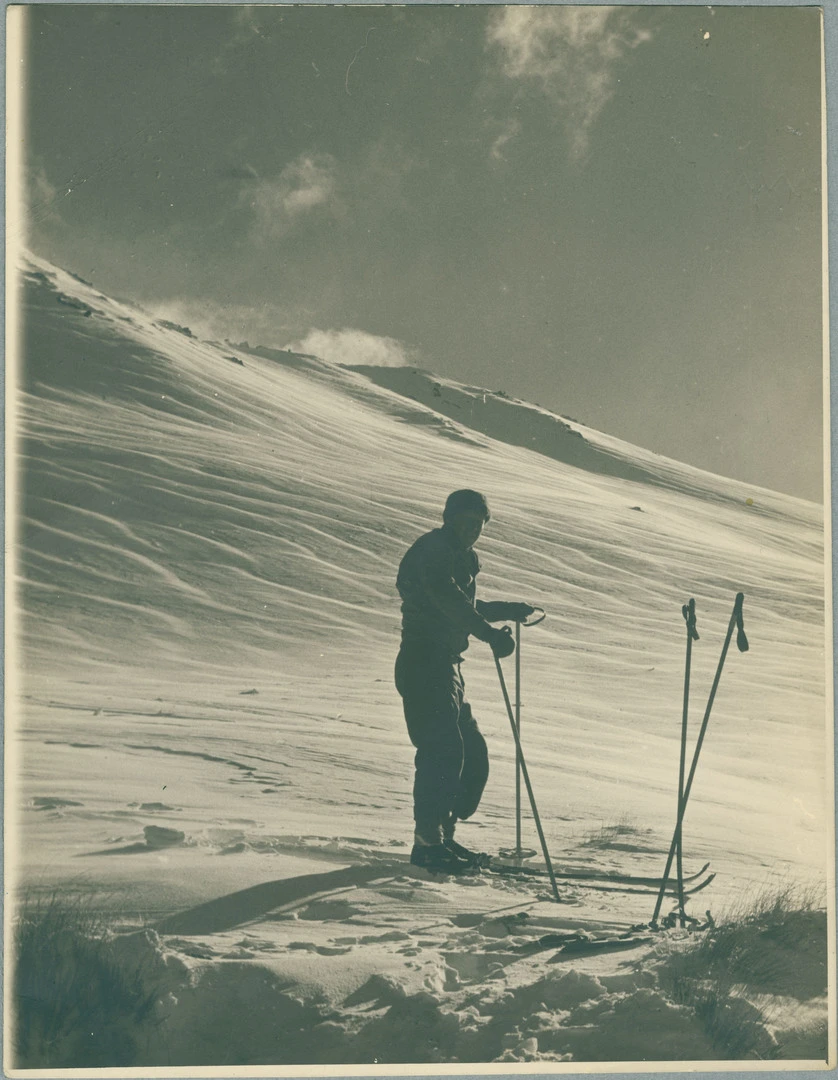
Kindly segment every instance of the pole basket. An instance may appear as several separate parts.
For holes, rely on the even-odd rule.
[[[535,856],[539,853],[534,849],[520,847],[522,848],[509,848],[500,850],[499,855],[503,858],[514,860],[524,860]]]

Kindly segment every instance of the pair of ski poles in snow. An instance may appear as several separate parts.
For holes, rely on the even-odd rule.
[[[495,654],[495,661],[499,679],[516,747],[516,849],[508,854],[520,858],[536,852],[525,851],[521,846],[521,778],[523,777],[530,803],[541,847],[555,900],[561,902],[557,884],[539,815],[521,744],[520,733],[520,647],[521,643],[520,632],[521,626],[535,626],[547,616],[543,609],[536,607],[534,611],[541,612],[540,617],[531,622],[516,622],[515,637],[516,641],[515,658],[515,708],[514,713],[499,657]]]
[[[699,758],[734,629],[737,629],[737,646],[740,652],[748,652],[749,646],[743,623],[744,594],[740,592],[736,596],[730,620],[694,751],[689,774],[686,776],[686,759],[692,642],[699,639],[696,625],[695,600],[691,599],[682,609],[687,631],[685,672],[678,793],[678,807],[676,824],[651,924],[655,928],[664,898],[673,862],[676,858],[677,889],[681,926],[686,923],[684,887],[682,829],[683,821]],[[506,853],[519,858],[535,853],[523,849],[521,845],[521,776],[525,784],[555,900],[560,903],[558,888],[521,745],[520,732],[520,627],[536,625],[546,617],[543,609],[535,608],[542,613],[534,622],[516,622],[515,709],[513,710],[499,658],[495,656],[496,667],[516,747],[516,848]]]
[[[737,628],[737,646],[740,652],[748,651],[749,646],[743,623],[743,610],[744,594],[740,592],[736,596],[732,613],[693,755],[689,775],[685,777],[692,642],[700,639],[696,627],[695,600],[691,599],[681,610],[686,623],[686,655],[678,791],[678,806],[676,824],[651,924],[656,928],[674,858],[676,861],[677,890],[679,909],[679,918],[682,928],[686,923],[683,871],[682,827],[686,808],[711,712],[732,637],[734,628]]]

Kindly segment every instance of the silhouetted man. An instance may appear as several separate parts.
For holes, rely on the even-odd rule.
[[[456,821],[471,817],[479,804],[489,773],[487,746],[465,698],[460,665],[471,634],[490,645],[496,657],[510,656],[516,646],[508,629],[498,629],[489,624],[505,620],[524,621],[535,609],[526,603],[476,601],[476,578],[481,566],[473,548],[490,516],[486,498],[476,491],[466,489],[453,492],[445,503],[442,527],[422,535],[406,553],[399,567],[397,587],[402,599],[402,642],[395,669],[396,687],[402,698],[409,737],[416,748],[414,794],[415,835],[411,863],[437,872],[456,873],[470,869],[480,857],[453,840]]]

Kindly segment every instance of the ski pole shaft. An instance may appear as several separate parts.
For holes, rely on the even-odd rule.
[[[686,623],[686,653],[680,757],[676,822],[681,819],[686,769],[686,753],[688,721],[692,642],[698,639],[696,626],[695,601],[692,597],[688,604],[683,606],[682,613]],[[677,877],[679,908],[682,924],[685,916],[684,907],[683,872],[683,852],[682,833],[679,832],[677,851]]]
[[[516,622],[515,629],[516,648],[515,653],[515,725],[520,741],[521,723],[521,707],[520,684],[521,670],[520,655],[521,635],[520,622]],[[522,819],[521,796],[521,767],[520,756],[516,752],[516,782],[515,786],[516,800],[516,850],[519,854],[522,850]]]
[[[740,651],[747,651],[748,646],[742,623],[742,606],[745,594],[739,593],[736,598],[733,611],[719,661],[694,752],[690,771],[685,785],[674,836],[671,844],[653,917],[652,923],[656,922],[664,899],[664,895],[676,848],[680,840],[683,820],[712,708],[732,636],[734,627],[738,626],[739,632],[737,642]]]
[[[495,655],[495,661],[500,683],[516,746],[517,755],[531,807],[554,896],[557,902],[561,902],[554,873],[535,800],[534,794],[522,750],[520,737],[515,724],[515,719],[499,657]]]

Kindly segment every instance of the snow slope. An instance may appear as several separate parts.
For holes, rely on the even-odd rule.
[[[710,688],[736,591],[744,591],[749,653],[729,652],[689,808],[684,837],[689,864],[712,860],[718,878],[701,895],[701,911],[781,878],[826,887],[830,859],[822,507],[682,466],[511,399],[408,369],[351,369],[279,350],[203,342],[31,256],[22,273],[22,327],[12,515],[19,634],[11,649],[9,810],[19,882],[106,884],[118,906],[163,920],[231,895],[229,927],[207,930],[189,919],[142,947],[176,956],[201,1006],[169,1016],[167,1048],[149,1047],[144,1064],[270,1064],[305,1060],[302,1044],[281,1048],[246,1025],[232,1058],[193,1028],[209,997],[221,1012],[234,959],[238,980],[284,979],[324,996],[288,1024],[337,1023],[325,1060],[371,1062],[404,1008],[449,1032],[436,1058],[415,1041],[384,1061],[489,1060],[528,1041],[510,1035],[542,974],[531,964],[500,992],[487,965],[470,959],[475,939],[459,935],[452,916],[532,903],[536,925],[621,927],[650,917],[653,898],[569,889],[570,915],[510,882],[439,883],[411,875],[402,861],[411,837],[412,754],[391,680],[400,620],[393,579],[401,553],[437,521],[446,493],[464,485],[485,491],[494,515],[480,543],[482,596],[526,599],[547,609],[547,621],[523,634],[524,745],[551,852],[557,864],[661,872],[674,819],[685,639],[681,605],[695,596],[700,637],[693,650],[692,739]],[[513,843],[513,747],[491,656],[475,642],[464,667],[470,700],[490,744],[493,772],[480,813],[461,830],[463,842],[492,851]],[[673,1016],[673,1042],[637,1049],[631,1015],[654,990],[644,967],[604,1052],[612,1059],[714,1057],[681,1015]],[[557,996],[556,1010],[606,1001],[628,977],[612,957],[589,962]],[[297,877],[377,863],[386,881],[345,871],[350,898],[318,902],[290,884]],[[589,1037],[563,1032],[515,1060],[598,1059]],[[496,1055],[468,1033],[472,1007],[497,1019]],[[383,1029],[376,1034],[364,997],[346,1004],[372,978]],[[159,847],[150,826],[171,830],[180,843]],[[442,919],[444,929],[415,938],[416,927]],[[463,1003],[483,986],[492,1005]]]

